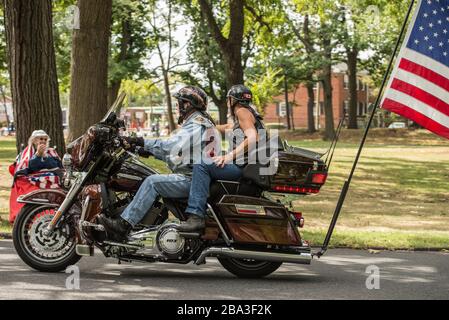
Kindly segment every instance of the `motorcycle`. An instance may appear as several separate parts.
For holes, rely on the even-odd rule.
[[[327,177],[327,167],[320,154],[282,144],[275,162],[277,171],[274,175],[260,175],[261,164],[246,165],[242,181],[216,181],[212,183],[207,208],[206,229],[201,233],[184,233],[177,230],[178,222],[186,220],[185,210],[188,199],[158,199],[142,221],[131,232],[125,241],[117,241],[96,219],[101,213],[111,217],[119,216],[132,200],[145,178],[158,172],[140,161],[137,155],[127,150],[120,133],[125,128],[124,121],[118,118],[119,100],[111,108],[102,121],[89,128],[85,134],[70,144],[63,158],[63,164],[66,170],[63,190],[37,190],[19,197],[18,201],[24,205],[14,224],[13,240],[16,251],[23,261],[36,270],[47,272],[59,272],[76,263],[84,256],[93,256],[95,246],[106,256],[126,262],[158,262],[182,264],[193,262],[197,265],[205,264],[208,257],[216,257],[223,267],[236,276],[254,278],[266,276],[277,270],[282,263],[311,264],[312,254],[309,244],[301,238],[300,229],[304,224],[302,213],[290,211],[281,201],[273,198],[272,193],[307,195],[319,192]]]

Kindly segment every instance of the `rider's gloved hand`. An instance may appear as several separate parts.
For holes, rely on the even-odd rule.
[[[147,158],[153,155],[152,153],[147,151],[142,147],[138,146],[137,148],[136,146],[136,152],[137,152],[139,156]]]
[[[128,144],[137,146],[144,147],[144,139],[141,137],[124,137],[124,139]]]
[[[136,150],[136,147],[144,147],[144,139],[141,137],[123,137],[123,140],[125,149],[133,151]]]

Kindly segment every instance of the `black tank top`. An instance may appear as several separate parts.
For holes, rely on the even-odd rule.
[[[237,117],[234,114],[233,118],[234,122],[233,133],[232,145],[231,151],[235,150],[245,139],[245,135],[241,127]],[[265,138],[268,142],[268,132],[266,132],[265,126],[263,123],[263,117],[256,111],[251,107],[242,106],[252,113],[255,119],[255,128],[259,135],[261,134],[262,130],[265,131]],[[237,166],[243,167],[248,164],[248,152],[246,151],[244,155],[244,162],[242,163],[237,162]],[[259,143],[256,143],[256,151],[257,149]]]

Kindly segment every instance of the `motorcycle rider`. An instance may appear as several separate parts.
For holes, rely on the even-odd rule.
[[[259,137],[258,130],[264,130],[264,126],[262,122],[262,118],[251,106],[253,96],[251,90],[247,87],[243,85],[234,85],[229,91],[227,95],[227,104],[232,116],[234,124],[230,123],[215,127],[221,132],[226,133],[227,130],[232,130],[231,150],[225,155],[218,155],[213,158],[213,162],[209,164],[204,162],[193,165],[192,184],[189,196],[188,206],[185,212],[191,216],[186,222],[182,222],[178,229],[183,232],[191,232],[200,230],[205,227],[205,221],[207,200],[209,193],[210,184],[212,180],[220,180],[237,181],[242,177],[243,169],[246,165],[248,161],[248,150],[254,151]]]
[[[187,198],[189,194],[191,183],[190,173],[191,174],[193,161],[199,161],[192,158],[191,151],[193,147],[193,157],[201,156],[206,143],[204,137],[210,130],[214,130],[214,122],[206,112],[207,104],[207,95],[202,89],[192,86],[186,86],[180,90],[174,96],[177,100],[179,115],[178,124],[182,125],[178,131],[167,140],[155,139],[144,140],[143,138],[128,138],[128,143],[143,147],[145,151],[151,153],[154,157],[167,163],[174,174],[161,175],[157,174],[149,176],[142,184],[133,200],[119,217],[114,219],[101,215],[98,221],[108,230],[113,232],[121,238],[126,236],[133,227],[141,221],[159,196],[173,198]]]

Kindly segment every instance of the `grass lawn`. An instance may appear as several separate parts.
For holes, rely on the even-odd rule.
[[[404,130],[384,130],[376,129],[371,132],[357,169],[331,243],[334,246],[349,246],[359,248],[373,248],[382,247],[391,249],[436,248],[449,248],[449,142],[423,130],[412,131]],[[304,238],[314,245],[321,245],[337,201],[341,187],[351,168],[362,132],[344,130],[331,167],[327,183],[318,195],[302,197],[296,196],[281,197],[287,204],[291,201],[296,210],[303,212],[305,219]],[[8,230],[9,226],[4,221],[7,216],[9,191],[11,180],[7,167],[15,155],[14,140],[0,137],[0,219],[0,232]],[[310,135],[300,131],[292,133],[281,133],[293,145],[324,152],[330,143],[322,141],[318,134]],[[159,161],[146,160],[162,172],[166,172],[165,165]]]

